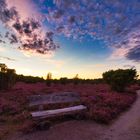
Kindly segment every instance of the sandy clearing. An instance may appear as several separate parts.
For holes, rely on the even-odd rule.
[[[138,92],[138,96],[137,100],[128,111],[124,113],[116,120],[110,125],[109,126],[105,125],[98,124],[93,121],[76,121],[76,120],[64,122],[53,126],[51,128],[49,131],[45,131],[35,132],[27,135],[23,135],[18,133],[13,136],[11,136],[6,140],[140,140],[140,89]]]

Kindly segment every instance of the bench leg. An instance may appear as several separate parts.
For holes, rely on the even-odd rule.
[[[80,120],[85,119],[85,114],[83,113],[78,113],[80,114],[76,114],[75,117],[76,120]]]
[[[36,126],[36,129],[39,130],[48,130],[50,128],[51,124],[49,121],[43,121],[39,122]]]

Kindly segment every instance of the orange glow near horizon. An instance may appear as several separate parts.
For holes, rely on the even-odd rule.
[[[51,70],[53,71],[49,70],[51,71],[43,70],[35,70],[23,68],[15,68],[16,69],[16,73],[18,74],[22,74],[26,76],[36,76],[43,77],[45,80],[47,75],[50,71],[52,74],[52,78],[55,79],[60,79],[62,77],[72,78],[75,77],[76,74],[80,75],[79,76],[79,78],[84,79],[93,79],[102,78],[102,73],[109,70],[110,69],[103,71],[93,71],[87,70],[86,72],[84,71],[70,72],[68,73],[67,71],[63,72],[60,71],[62,70],[57,71]],[[140,72],[138,72],[139,77],[137,78],[140,78]],[[15,67],[11,67],[13,68]]]

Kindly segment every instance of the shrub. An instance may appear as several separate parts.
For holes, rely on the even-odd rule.
[[[44,82],[44,81],[43,77],[34,76],[36,77],[32,76],[28,76],[20,75],[16,75],[16,81],[19,82],[31,83]]]
[[[123,92],[125,90],[126,86],[127,86],[133,82],[134,82],[137,77],[137,73],[135,69],[128,69],[122,70],[124,69],[120,69],[116,70],[111,70],[104,73],[103,74],[103,79],[110,85],[112,89],[119,92]]]
[[[67,77],[64,77],[60,78],[60,83],[64,85],[66,85],[68,82],[68,78]]]
[[[7,69],[7,71],[5,72],[0,72],[0,90],[5,89],[9,89],[10,88],[15,84],[16,78],[15,70],[11,69]]]

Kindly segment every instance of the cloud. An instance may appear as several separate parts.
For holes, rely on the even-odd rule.
[[[137,68],[133,65],[125,65],[122,67],[127,68],[135,68],[133,69]]]
[[[50,59],[46,59],[46,62],[49,64],[53,65],[57,68],[59,69],[59,68],[63,67],[63,66],[65,63],[65,61],[61,60]]]
[[[7,8],[14,7],[16,8],[16,10],[20,16],[21,19],[24,20],[28,18],[33,18],[42,20],[40,19],[42,19],[41,14],[41,12],[40,14],[37,7],[32,1],[28,0],[6,0],[7,6]]]
[[[130,50],[133,54],[133,52],[139,51],[139,49],[135,49],[135,51],[131,48],[139,48],[135,46],[140,45],[140,41],[138,41],[139,37],[137,37],[137,45],[133,45],[132,46],[132,42],[136,39],[132,38],[135,36],[135,31],[137,35],[137,33],[140,32],[140,16],[139,12],[140,6],[140,1],[138,0],[129,1],[115,0],[99,0],[101,1],[93,0],[57,0],[53,0],[53,6],[48,4],[44,5],[46,4],[42,0],[43,6],[42,8],[46,7],[46,12],[45,16],[48,23],[52,28],[54,33],[57,34],[61,34],[69,38],[78,39],[76,40],[81,40],[86,37],[86,38],[94,40],[98,39],[103,40],[104,40],[106,44],[112,48],[116,49],[115,50],[112,56],[118,57],[119,55],[119,58],[124,57],[125,57],[132,60],[135,59],[139,60],[139,57],[135,58],[133,57],[129,57],[133,55],[129,53]],[[136,54],[139,55],[139,53]]]
[[[28,58],[33,57],[37,57],[45,59],[49,59],[53,57],[55,52],[54,51],[50,51],[48,52],[44,55],[41,54],[36,52],[35,50],[33,53],[33,50],[20,50],[20,53],[21,51],[23,55]]]
[[[53,51],[59,47],[54,41],[53,38],[53,32],[49,31],[44,32],[44,31],[41,30],[43,29],[42,24],[39,20],[40,19],[31,18],[32,12],[28,15],[26,11],[23,10],[27,9],[25,7],[26,4],[27,6],[27,0],[25,0],[25,4],[22,0],[22,2],[20,2],[16,0],[12,1],[12,2],[8,0],[9,3],[6,3],[6,0],[1,0],[0,3],[0,21],[10,30],[3,36],[6,38],[7,38],[10,44],[15,44],[15,43],[19,45],[18,49],[23,50],[30,51],[42,54],[45,54],[49,52],[49,51]],[[19,6],[21,7],[21,4],[25,5],[20,9]],[[0,43],[4,43],[2,39],[1,39]],[[14,6],[15,3],[16,4],[15,7],[11,7],[9,6]],[[23,13],[26,13],[26,17],[25,14],[23,17]],[[36,15],[37,17],[39,16],[37,15]]]
[[[7,3],[6,5],[5,0],[1,0],[0,3],[0,20],[4,23],[6,23],[10,21],[11,20],[16,20],[14,19],[18,18],[18,14],[14,7],[8,9],[7,7]]]
[[[125,37],[123,40],[118,43],[117,42],[114,46],[110,46],[114,48],[115,48],[113,52],[113,53],[110,58],[113,59],[118,59],[126,57],[127,59],[132,60],[137,62],[140,61],[140,31],[138,30],[134,30],[134,31],[130,33],[126,36]]]
[[[92,38],[104,38],[111,41],[115,41],[115,38],[121,38],[121,36],[126,34],[130,31],[132,27],[137,26],[140,18],[137,11],[138,11],[140,5],[138,0],[134,0],[133,2],[128,2],[120,0],[111,2],[113,1],[108,0],[104,1],[105,0],[100,0],[99,2],[95,0],[92,1],[88,0],[66,0],[68,1],[62,0],[53,0],[53,2],[54,6],[50,6],[44,2],[43,6],[43,8],[45,4],[47,10],[46,15],[47,18],[49,23],[54,26],[57,27],[56,30],[61,27],[65,27],[64,28],[61,32],[63,34],[74,38],[76,33],[78,38],[82,37],[84,34],[88,35]],[[69,29],[68,33],[67,29]]]
[[[121,59],[124,58],[127,53],[128,53],[129,49],[130,48],[121,48],[123,47],[115,49],[109,58],[109,60]]]
[[[135,48],[130,49],[126,56],[128,59],[133,60],[137,62],[140,62],[140,46],[135,46]]]
[[[98,68],[102,68],[106,67],[106,64],[102,64],[98,63],[100,64],[89,64],[84,67],[91,69]]]
[[[9,57],[1,56],[0,55],[0,59],[5,59],[11,61],[17,61],[14,59]]]
[[[0,51],[1,53],[6,51],[5,47],[0,47]]]

